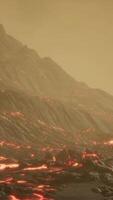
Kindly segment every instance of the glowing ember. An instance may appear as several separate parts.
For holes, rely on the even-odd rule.
[[[75,160],[69,160],[67,164],[69,166],[73,166],[73,165],[75,162]]]
[[[83,156],[82,154],[83,159],[88,158],[98,158],[98,155],[95,153],[91,153],[83,152]]]
[[[109,141],[108,142],[109,145],[113,145],[113,140],[111,140]]]
[[[78,164],[77,162],[73,164],[73,167],[75,167],[79,166],[79,162]]]
[[[5,146],[10,147],[16,149],[20,149],[21,147],[22,146],[12,143],[11,143],[4,141],[0,141],[0,145],[1,147]]]
[[[18,168],[19,166],[19,164],[0,164],[0,170],[4,170],[8,168],[11,169]]]
[[[6,114],[9,115],[13,117],[24,117],[24,114],[20,112],[11,112]]]
[[[17,198],[14,196],[14,195],[10,195],[9,198],[9,200],[21,200]]]
[[[23,184],[28,182],[24,180],[23,180],[18,180],[17,183],[19,184]]]
[[[11,178],[7,178],[4,180],[0,181],[0,183],[3,183],[10,184],[13,180],[12,176]]]
[[[31,158],[35,157],[35,154],[31,154]]]
[[[34,196],[38,197],[38,199],[36,200],[48,200],[48,199],[44,197],[44,196],[40,194],[35,194],[34,192]],[[51,200],[52,200],[52,199],[51,198]]]
[[[53,187],[52,189],[50,185],[40,185],[35,188],[33,189],[36,191],[40,192],[49,191],[47,192],[55,191],[55,189]]]
[[[42,170],[47,169],[47,166],[45,165],[40,165],[42,166],[34,167],[29,167],[24,169],[24,171],[29,171]]]
[[[4,161],[8,159],[7,158],[2,156],[0,156],[0,161]]]
[[[45,187],[45,185],[40,185],[36,188],[41,189]]]

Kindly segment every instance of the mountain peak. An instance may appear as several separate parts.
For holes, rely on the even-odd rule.
[[[0,37],[6,34],[6,32],[4,27],[1,23],[0,25]]]

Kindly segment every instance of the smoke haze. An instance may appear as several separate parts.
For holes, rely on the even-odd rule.
[[[5,27],[8,33],[20,40],[24,43],[37,50],[38,53],[42,56],[48,56],[52,57],[56,61],[77,80],[83,81],[87,83],[93,87],[101,88],[113,94],[113,81],[112,77],[113,71],[113,14],[113,0],[44,0],[0,0],[0,21]]]

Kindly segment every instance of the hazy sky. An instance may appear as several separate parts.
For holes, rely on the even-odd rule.
[[[113,0],[0,0],[0,23],[4,24],[7,31],[9,33],[36,50],[42,56],[48,56],[52,57],[56,61],[73,76],[78,80],[83,81],[89,84],[90,86],[105,89],[113,94]]]

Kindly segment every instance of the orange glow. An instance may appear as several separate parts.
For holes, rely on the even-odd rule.
[[[79,166],[79,162],[78,164],[77,162],[73,164],[73,167],[75,167]]]
[[[53,187],[52,189],[50,185],[38,185],[35,189],[34,187],[34,191],[42,192],[43,193],[45,191],[52,192],[50,191],[55,191],[55,189]]]
[[[34,167],[29,167],[24,169],[24,171],[29,171],[42,170],[47,169],[47,166],[45,165],[40,165],[42,166]]]
[[[5,115],[9,115],[13,117],[24,117],[24,114],[20,112],[11,112],[7,113],[4,113]]]
[[[17,183],[19,184],[23,184],[28,182],[24,180],[23,180],[18,180]]]
[[[20,167],[19,166],[19,164],[0,164],[0,170],[4,170],[8,168],[12,169]]]
[[[110,145],[113,145],[113,140],[111,140],[107,143]]]
[[[98,158],[98,155],[95,153],[90,153],[84,152],[82,157],[84,158],[82,159],[89,158]]]
[[[40,185],[36,188],[41,189],[45,187],[45,185]]]
[[[34,192],[34,196],[38,197],[38,199],[36,200],[48,200],[48,199],[44,197],[44,196],[40,194],[35,194]],[[51,200],[52,200],[52,199],[51,198]]]
[[[3,147],[1,146],[6,146],[16,149],[18,149],[22,147],[19,145],[13,144],[15,143],[11,143],[4,141],[0,141],[0,146]]]
[[[3,146],[5,142],[3,141],[1,141],[0,144],[0,146]]]
[[[12,176],[11,178],[8,178],[4,180],[0,181],[0,183],[3,183],[10,184],[13,180]]]
[[[14,195],[10,195],[9,198],[11,200],[21,200],[17,198],[14,196]]]
[[[8,159],[7,158],[2,156],[0,156],[0,161],[4,161]]]
[[[31,154],[31,158],[35,157],[35,154]]]

